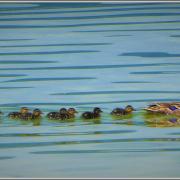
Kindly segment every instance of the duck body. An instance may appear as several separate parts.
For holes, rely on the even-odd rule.
[[[75,118],[75,113],[77,113],[77,112],[74,108],[70,108],[67,110],[66,108],[62,108],[58,111],[60,112],[51,112],[47,114],[47,116],[49,119],[60,120],[64,120],[71,119]]]
[[[68,118],[68,116],[66,108],[62,108],[58,111],[60,112],[51,112],[47,114],[47,116],[49,119],[56,120],[64,120]]]
[[[172,115],[180,116],[180,103],[179,103],[175,102],[177,103],[158,103],[150,105],[146,108],[143,109],[147,111],[146,112],[155,114],[159,114]]]
[[[122,115],[126,115],[126,113],[125,109],[121,108],[115,108],[111,113],[111,115],[122,116]]]
[[[87,119],[91,119],[100,118],[101,114],[99,114],[103,111],[101,109],[96,107],[97,108],[94,108],[93,112],[88,111],[83,113],[82,116],[82,118]]]
[[[19,118],[21,113],[19,112],[10,112],[8,115],[9,118],[14,119],[18,119]]]
[[[25,115],[28,114],[29,114],[29,109],[26,107],[22,107],[19,112],[10,112],[8,115],[9,118],[14,119],[20,119],[22,118],[20,117],[25,118]]]
[[[24,120],[32,120],[32,118],[33,114],[30,112],[26,113],[22,113],[19,115],[19,119]]]
[[[48,119],[58,119],[59,113],[60,112],[51,112],[47,114]]]
[[[130,105],[128,105],[124,108],[115,108],[111,113],[111,115],[120,116],[122,116],[132,114],[132,113],[135,109]]]

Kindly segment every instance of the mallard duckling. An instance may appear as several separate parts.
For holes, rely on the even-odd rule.
[[[29,113],[29,109],[26,107],[22,107],[20,110],[20,112],[10,112],[8,115],[8,117],[12,119],[16,119],[20,118],[21,115],[26,115],[24,114]]]
[[[47,114],[47,116],[49,119],[56,120],[63,120],[68,118],[67,109],[66,108],[62,108],[58,111],[60,112],[51,112]]]
[[[50,112],[47,114],[47,118],[50,119],[57,119],[60,111],[61,110],[60,108],[59,112]]]
[[[99,118],[101,116],[101,112],[103,112],[100,108],[96,107],[93,109],[93,112],[85,112],[82,114],[82,118],[86,119],[90,119]]]
[[[127,105],[124,109],[122,108],[115,108],[111,113],[111,115],[119,116],[128,115],[132,113],[132,112],[136,110],[130,105]]]
[[[71,119],[75,118],[75,114],[78,113],[75,109],[76,108],[70,108],[67,110],[68,118],[69,119]]]
[[[61,108],[57,116],[57,119],[60,120],[65,120],[69,118],[67,109],[65,108]]]
[[[34,109],[32,114],[32,118],[31,116],[32,120],[36,119],[40,119],[41,118],[41,114],[43,114],[41,110],[39,109]]]

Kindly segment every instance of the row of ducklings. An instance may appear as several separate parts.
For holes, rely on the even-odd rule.
[[[10,112],[8,115],[9,118],[13,119],[32,120],[37,119],[42,117],[43,112],[39,109],[35,109],[31,112],[28,111],[30,110],[26,107],[22,107],[19,112]],[[49,119],[60,120],[72,119],[75,118],[75,114],[78,113],[76,109],[74,108],[65,109],[67,108],[62,108],[58,111],[50,112],[45,116]],[[100,118],[103,111],[98,107],[95,107],[92,112],[90,111],[84,112],[81,114],[81,118],[86,119],[93,119]],[[113,115],[120,116],[131,114],[135,109],[130,105],[129,105],[124,108],[116,108],[109,114]]]
[[[180,116],[180,102],[175,102],[171,103],[157,103],[149,105],[147,108],[143,108],[146,112],[156,114],[173,115]],[[37,109],[34,109],[33,112],[29,112],[29,109],[26,107],[22,107],[19,112],[10,112],[8,115],[9,118],[16,119],[31,120],[39,118],[41,118],[42,114],[43,114],[41,110]],[[45,116],[50,119],[55,119],[60,120],[71,119],[75,118],[75,114],[78,113],[75,108],[71,108],[67,109],[65,108],[61,108],[59,111],[55,112],[50,112]],[[128,105],[124,108],[116,108],[109,114],[116,116],[122,116],[132,114],[132,113],[135,109],[130,105]],[[81,118],[88,119],[93,119],[98,118],[100,117],[102,112],[103,112],[99,107],[95,107],[92,112],[88,111],[81,114]]]

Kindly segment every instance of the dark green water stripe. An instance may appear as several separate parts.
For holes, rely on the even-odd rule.
[[[130,74],[143,75],[155,75],[168,74],[179,74],[180,72],[180,71],[140,71],[138,72],[130,72]]]
[[[83,10],[77,10],[55,11],[51,11],[47,10],[42,12],[42,11],[23,12],[0,12],[0,14],[1,16],[6,15],[10,16],[19,15],[23,15],[34,14],[32,15],[37,14],[35,15],[42,14],[46,15],[49,14],[61,14],[72,13],[76,13],[93,12],[107,12],[126,11],[149,10],[177,10],[175,9],[179,10],[180,8],[180,7],[176,6],[166,7],[157,7],[153,6],[155,7],[143,7],[127,8],[113,8],[99,9],[87,10],[89,9]],[[54,10],[56,10],[55,8]]]
[[[21,89],[32,88],[34,87],[0,87],[0,90],[4,90],[5,89],[10,90],[13,89],[11,90],[16,89]]]
[[[50,151],[40,151],[30,152],[33,154],[42,154],[40,155],[46,154],[50,155],[61,154],[82,154],[101,153],[99,154],[104,153],[127,153],[134,152],[132,153],[140,152],[138,153],[147,152],[171,152],[180,151],[180,148],[159,148],[143,149],[137,149],[139,148],[131,149],[127,149],[123,148],[125,149],[117,149],[103,150],[105,149],[101,150],[66,150],[52,151],[54,150]]]
[[[0,76],[1,78],[6,77],[17,77],[28,76],[25,74],[0,74]]]
[[[180,57],[180,54],[163,52],[126,52],[128,53],[123,53],[118,56],[128,56],[143,57],[157,58],[159,57]]]
[[[62,102],[62,101],[54,103],[55,102],[48,102],[44,103],[40,102],[28,103],[14,103],[0,104],[0,107],[13,107],[30,106],[51,106],[55,105],[60,106],[70,106],[87,105],[110,104],[114,104],[119,103],[117,104],[123,103],[127,103],[144,102],[172,102],[176,102],[180,101],[180,99],[176,98],[156,98],[154,99],[140,99],[132,100],[134,99],[129,100],[125,100],[109,101],[101,101],[85,102]]]
[[[0,41],[26,41],[33,40],[35,39],[0,39]]]
[[[179,39],[180,35],[172,35],[169,37],[178,37]]]
[[[150,93],[155,94],[164,93],[169,94],[173,94],[175,93],[180,94],[180,91],[155,91],[151,90],[153,91],[99,91],[83,92],[75,92],[59,93],[54,93],[49,95],[81,95],[79,96],[86,95],[95,95],[99,94],[97,95],[112,94],[145,94],[143,93],[147,94],[145,93],[149,94]]]
[[[49,136],[72,136],[79,135],[77,136],[82,135],[89,135],[106,134],[115,134],[132,133],[137,131],[133,130],[109,130],[107,131],[95,131],[79,132],[67,132],[51,133],[12,133],[4,134],[0,134],[0,137],[28,137]]]
[[[0,18],[0,21],[23,21],[23,20],[27,21],[46,20],[81,20],[96,19],[113,18],[132,17],[155,17],[160,16],[158,17],[171,16],[179,16],[180,14],[179,12],[169,12],[171,13],[166,12],[160,13],[160,12],[158,13],[136,13],[120,14],[116,14],[102,15],[86,16],[82,16],[60,17],[48,17],[32,18]]]
[[[72,50],[70,51],[52,51],[46,52],[48,51],[40,52],[22,52],[6,53],[0,53],[0,56],[5,56],[20,55],[42,55],[57,54],[67,54],[82,53],[92,53],[99,52],[101,51],[93,50]]]
[[[177,21],[158,21],[142,22],[124,22],[118,23],[120,22],[110,23],[96,23],[80,24],[64,25],[0,25],[0,28],[6,29],[11,28],[9,29],[15,28],[17,29],[18,28],[22,29],[27,28],[64,28],[81,27],[86,27],[90,26],[90,27],[94,26],[98,27],[99,26],[116,26],[123,25],[121,26],[130,25],[137,25],[154,24],[165,24],[180,23],[180,21],[176,20]]]
[[[159,31],[179,31],[180,29],[180,28],[170,28],[158,29],[160,28],[156,29],[158,28],[152,29],[134,29],[130,28],[132,29],[118,29],[114,30],[116,29],[106,30],[84,30],[76,31],[72,31],[70,32],[85,33],[95,33],[100,32],[98,33],[107,32],[140,32],[144,31],[144,32]]]
[[[170,3],[160,2],[162,3],[155,2],[157,3],[149,3],[151,2],[144,3],[140,2],[140,3],[121,3],[115,3],[111,4],[107,3],[107,4],[96,2],[89,2],[83,3],[85,2],[80,2],[72,3],[74,2],[69,3],[65,3],[63,2],[59,3],[53,2],[55,3],[48,3],[43,2],[45,3],[38,3],[38,6],[30,7],[18,7],[14,8],[14,7],[6,8],[5,7],[1,8],[1,11],[7,11],[5,12],[12,11],[12,8],[13,8],[13,11],[26,10],[26,9],[29,10],[29,9],[34,10],[43,10],[47,8],[50,9],[54,10],[59,9],[73,8],[74,9],[78,8],[88,10],[88,8],[98,8],[115,7],[119,7],[127,6],[131,7],[152,5],[167,5]],[[174,4],[178,5],[178,2]]]
[[[41,81],[59,81],[57,80],[61,81],[66,80],[64,81],[71,80],[69,81],[74,80],[92,80],[97,78],[91,77],[63,77],[65,78],[61,77],[63,78],[31,78],[17,79],[10,80],[4,81],[2,82],[26,82]]]
[[[0,46],[0,48],[4,48],[15,47],[47,47],[60,46],[64,46],[62,47],[67,46],[95,46],[108,45],[112,45],[112,43],[71,43],[67,44],[45,44],[31,45],[12,45],[4,46]]]
[[[15,157],[11,156],[2,156],[1,155],[0,160],[4,160],[13,159]]]
[[[145,67],[156,66],[154,67],[159,66],[167,66],[171,65],[175,66],[180,65],[180,63],[147,63],[149,64],[145,63],[147,64],[123,64],[119,65],[121,64],[111,65],[98,65],[82,66],[62,66],[46,67],[35,67],[19,68],[0,68],[0,71],[5,70],[11,70],[9,71],[14,70],[60,70],[58,69],[66,70],[70,70],[74,69],[72,70],[89,69],[110,69],[121,68],[138,67]]]
[[[138,83],[142,84],[141,83],[143,84],[144,83],[157,83],[159,82],[155,82],[141,81],[118,81],[114,82],[111,83],[123,84],[127,84]]]
[[[19,143],[0,143],[0,148],[4,149],[11,148],[20,148],[35,147],[52,146],[68,145],[81,144],[90,144],[111,143],[128,142],[128,143],[133,142],[168,142],[180,142],[180,138],[131,138],[127,139],[103,139],[97,140],[99,139],[93,140],[82,140],[64,141],[60,141],[42,142],[33,142],[27,143],[29,142]]]
[[[37,61],[39,60],[34,61],[26,60],[27,61],[21,60],[23,61],[19,60],[0,60],[0,64],[42,64],[51,63],[55,63],[59,61]],[[18,46],[13,46],[16,47]]]
[[[131,36],[133,35],[120,35],[116,34],[118,35],[114,35],[104,36],[105,37],[125,37],[128,36],[126,37]]]

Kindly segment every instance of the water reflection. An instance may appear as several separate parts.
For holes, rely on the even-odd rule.
[[[144,113],[143,116],[145,125],[149,127],[180,127],[180,117],[169,115],[153,114],[148,113]]]
[[[97,118],[93,119],[82,119],[83,122],[87,122],[91,124],[101,124],[102,122],[101,118]]]

